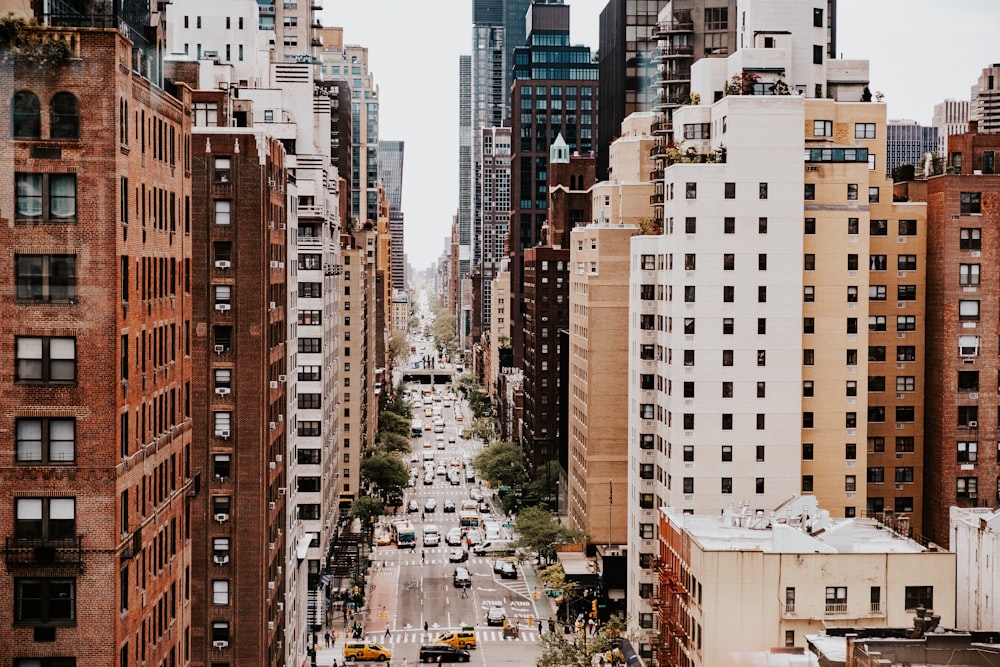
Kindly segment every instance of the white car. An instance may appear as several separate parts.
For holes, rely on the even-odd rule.
[[[436,475],[444,476],[447,474],[447,470],[445,466],[442,464],[437,466],[436,471],[435,470]]]
[[[436,437],[436,448],[439,450],[445,450],[445,440],[443,435],[439,434]]]
[[[451,546],[458,546],[463,543],[461,529],[457,527],[454,527],[446,534],[445,539],[446,543]]]
[[[425,503],[424,508],[425,512],[431,513],[436,511],[437,504],[435,498],[429,498]]]

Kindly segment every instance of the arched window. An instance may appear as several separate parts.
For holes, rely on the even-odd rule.
[[[79,138],[79,104],[77,98],[70,92],[60,92],[53,96],[50,109],[50,138],[74,140]]]
[[[13,124],[12,133],[14,138],[40,138],[41,130],[40,107],[39,97],[30,91],[19,91],[14,94],[12,102],[12,116]]]

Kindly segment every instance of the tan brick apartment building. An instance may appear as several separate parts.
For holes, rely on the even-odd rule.
[[[190,502],[197,489],[192,458],[192,356],[189,92],[186,88],[163,88],[150,81],[143,54],[114,29],[40,29],[44,39],[64,39],[70,48],[70,62],[46,72],[4,64],[0,70],[6,138],[0,145],[8,186],[0,190],[0,263],[3,269],[0,393],[0,490],[0,532],[4,540],[4,567],[0,574],[0,605],[7,620],[0,629],[0,664],[14,664],[27,657],[49,665],[181,664],[189,660],[191,640],[191,549]]]

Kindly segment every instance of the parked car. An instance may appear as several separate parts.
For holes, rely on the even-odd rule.
[[[420,645],[418,661],[427,663],[436,662],[440,663],[449,662],[469,662],[471,658],[468,650],[467,650],[443,643],[430,644]]]

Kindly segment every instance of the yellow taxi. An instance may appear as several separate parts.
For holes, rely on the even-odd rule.
[[[343,652],[345,661],[369,661],[376,660],[381,662],[391,660],[392,655],[390,651],[373,642],[353,641],[348,641],[345,645]]]
[[[448,644],[457,648],[470,649],[475,649],[477,644],[476,634],[474,630],[464,629],[459,631],[449,632],[443,634],[438,637],[435,642]]]

